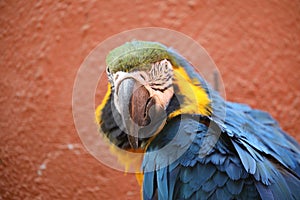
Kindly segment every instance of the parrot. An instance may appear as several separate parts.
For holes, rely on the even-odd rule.
[[[157,199],[161,200],[184,199],[220,199],[224,200],[237,199],[300,199],[300,146],[298,142],[282,130],[278,122],[267,112],[253,108],[245,104],[227,101],[198,73],[190,62],[171,47],[154,41],[131,40],[111,50],[106,56],[106,71],[108,79],[108,89],[101,103],[96,109],[96,118],[99,130],[114,148],[130,152],[143,152],[140,167],[142,177],[141,192],[142,199],[146,200]]]

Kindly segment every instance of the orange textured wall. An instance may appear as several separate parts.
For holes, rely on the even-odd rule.
[[[73,82],[80,64],[87,55],[97,44],[113,34],[126,30],[139,27],[154,26],[169,28],[185,33],[204,46],[216,63],[221,72],[226,88],[226,95],[229,100],[248,103],[253,107],[266,110],[278,119],[283,128],[300,141],[300,112],[300,1],[292,0],[278,1],[217,1],[150,1],[146,3],[142,1],[90,1],[86,0],[74,1],[2,1],[0,3],[0,89],[1,93],[0,100],[0,199],[135,199],[140,197],[138,185],[133,174],[127,175],[104,166],[86,152],[81,143],[74,127],[71,107]]]

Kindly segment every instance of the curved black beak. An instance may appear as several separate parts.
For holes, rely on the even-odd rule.
[[[158,129],[166,117],[163,108],[159,106],[155,103],[155,99],[151,97],[149,91],[145,88],[146,87],[132,78],[128,78],[123,80],[119,85],[116,91],[116,95],[118,96],[118,105],[121,116],[126,130],[125,130],[128,135],[128,140],[132,148],[136,149],[140,147],[139,139],[144,138],[151,137]]]

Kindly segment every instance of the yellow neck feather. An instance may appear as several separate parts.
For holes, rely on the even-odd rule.
[[[108,88],[106,93],[100,105],[98,106],[97,107],[95,113],[96,121],[99,126],[101,122],[101,114],[103,109],[108,101],[111,94],[111,86],[109,82],[108,84]]]
[[[173,112],[169,115],[169,118],[172,118],[181,114],[199,114],[207,116],[210,115],[211,111],[210,100],[205,90],[201,87],[201,83],[196,79],[190,79],[190,78],[184,69],[184,68],[180,67],[176,68],[174,66],[174,84],[177,85],[179,91],[178,92],[184,97],[183,102],[180,102],[180,109],[177,110]]]

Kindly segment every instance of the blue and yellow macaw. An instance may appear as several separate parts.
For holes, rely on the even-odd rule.
[[[253,109],[247,105],[225,101],[217,92],[213,90],[185,59],[174,50],[156,42],[140,41],[132,41],[114,49],[109,53],[106,60],[109,85],[107,93],[102,103],[96,110],[96,116],[100,130],[108,139],[112,145],[125,151],[144,153],[141,168],[143,176],[142,194],[144,199],[158,199],[162,200],[173,199],[274,199],[300,199],[300,145],[282,130],[279,125],[268,113]]]

